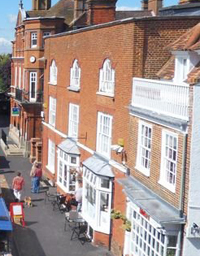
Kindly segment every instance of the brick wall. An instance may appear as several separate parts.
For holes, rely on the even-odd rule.
[[[45,83],[44,102],[47,107],[50,96],[57,98],[56,129],[65,134],[68,132],[68,121],[69,103],[80,104],[79,137],[88,137],[84,139],[78,141],[92,150],[96,150],[96,137],[97,115],[98,111],[113,115],[112,144],[117,144],[118,138],[123,138],[128,160],[128,164],[131,168],[131,174],[141,181],[151,189],[155,191],[166,200],[177,207],[179,202],[179,195],[181,167],[183,135],[179,134],[179,157],[178,166],[177,193],[176,195],[163,188],[158,184],[161,141],[161,126],[154,125],[154,136],[156,141],[152,149],[153,159],[152,164],[153,170],[151,179],[145,177],[134,169],[136,156],[137,142],[138,119],[133,117],[130,119],[128,108],[131,100],[132,86],[132,77],[137,77],[156,78],[156,74],[169,58],[171,54],[166,50],[163,47],[178,38],[185,31],[189,28],[198,23],[198,18],[188,19],[184,17],[183,19],[155,18],[140,20],[97,28],[75,33],[68,34],[46,40],[45,55],[47,62],[45,73]],[[99,69],[102,68],[103,63],[106,58],[110,59],[116,75],[115,80],[115,97],[111,98],[96,94],[99,84]],[[75,58],[77,59],[81,70],[81,79],[80,92],[74,92],[67,89],[70,83],[70,69]],[[51,178],[53,176],[46,170],[48,149],[47,148],[48,138],[54,141],[57,146],[61,140],[60,136],[44,126],[43,141],[43,168]],[[112,247],[119,255],[123,248],[123,235],[120,235],[119,225],[114,224],[112,232]],[[119,209],[125,212],[126,204],[125,197],[120,186],[116,182],[114,192],[114,208]],[[49,84],[49,68],[53,59],[55,59],[58,70],[58,77],[56,86]],[[81,149],[81,161],[85,160],[91,154]],[[121,163],[121,156],[112,151],[112,158]],[[45,122],[48,122],[48,107],[45,109]]]

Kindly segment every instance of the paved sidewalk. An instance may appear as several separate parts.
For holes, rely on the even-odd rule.
[[[45,205],[44,198],[44,192],[37,194],[31,194],[30,190],[31,184],[31,180],[29,176],[31,165],[28,160],[22,157],[12,157],[6,158],[0,148],[0,184],[4,184],[2,191],[7,204],[13,201],[14,198],[10,189],[13,177],[16,176],[16,172],[20,170],[25,180],[25,188],[23,192],[22,199],[26,196],[31,196],[34,206],[30,208],[25,207],[25,217],[26,227],[16,226],[14,228],[14,240],[18,253],[14,251],[14,256],[111,256],[111,253],[103,249],[92,246],[91,243],[87,242],[83,245],[76,239],[70,242],[71,230],[64,231],[64,215],[57,211],[53,211],[51,203],[49,202]]]

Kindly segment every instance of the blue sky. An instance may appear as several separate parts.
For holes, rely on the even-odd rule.
[[[18,10],[20,0],[9,0],[5,1],[1,0],[0,9],[0,53],[9,52],[11,52],[11,45],[10,41],[13,40],[15,31],[14,28],[15,27]],[[141,6],[141,0],[118,0],[117,5],[118,8],[127,9],[127,8],[132,9],[134,8],[139,9]],[[23,0],[25,10],[30,10],[32,5],[32,0]],[[178,0],[164,0],[164,6],[168,6],[176,4],[180,1]],[[59,1],[57,0],[52,0],[52,4],[54,4]]]

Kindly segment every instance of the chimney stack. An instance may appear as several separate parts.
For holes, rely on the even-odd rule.
[[[77,19],[86,9],[86,0],[74,0],[74,19]]]
[[[148,0],[142,0],[141,3],[142,10],[148,10]]]
[[[115,18],[116,4],[117,0],[87,0],[88,7],[88,11],[87,24],[89,25],[93,25],[110,22],[115,20]]]
[[[51,8],[51,0],[32,0],[32,10],[47,10]]]
[[[148,9],[149,11],[153,11],[155,13],[153,14],[157,16],[159,12],[159,8],[160,10],[163,6],[162,2],[164,1],[161,0],[149,0],[148,3]]]

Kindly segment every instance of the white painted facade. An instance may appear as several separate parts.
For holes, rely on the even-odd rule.
[[[188,255],[198,256],[200,253],[200,202],[199,198],[200,194],[200,164],[199,160],[200,154],[200,100],[200,84],[194,86],[193,103],[192,130],[191,147],[190,160],[189,183],[189,190],[188,207],[187,220],[186,235],[184,238],[183,256],[190,256]],[[191,229],[195,223],[198,226],[196,231]]]

